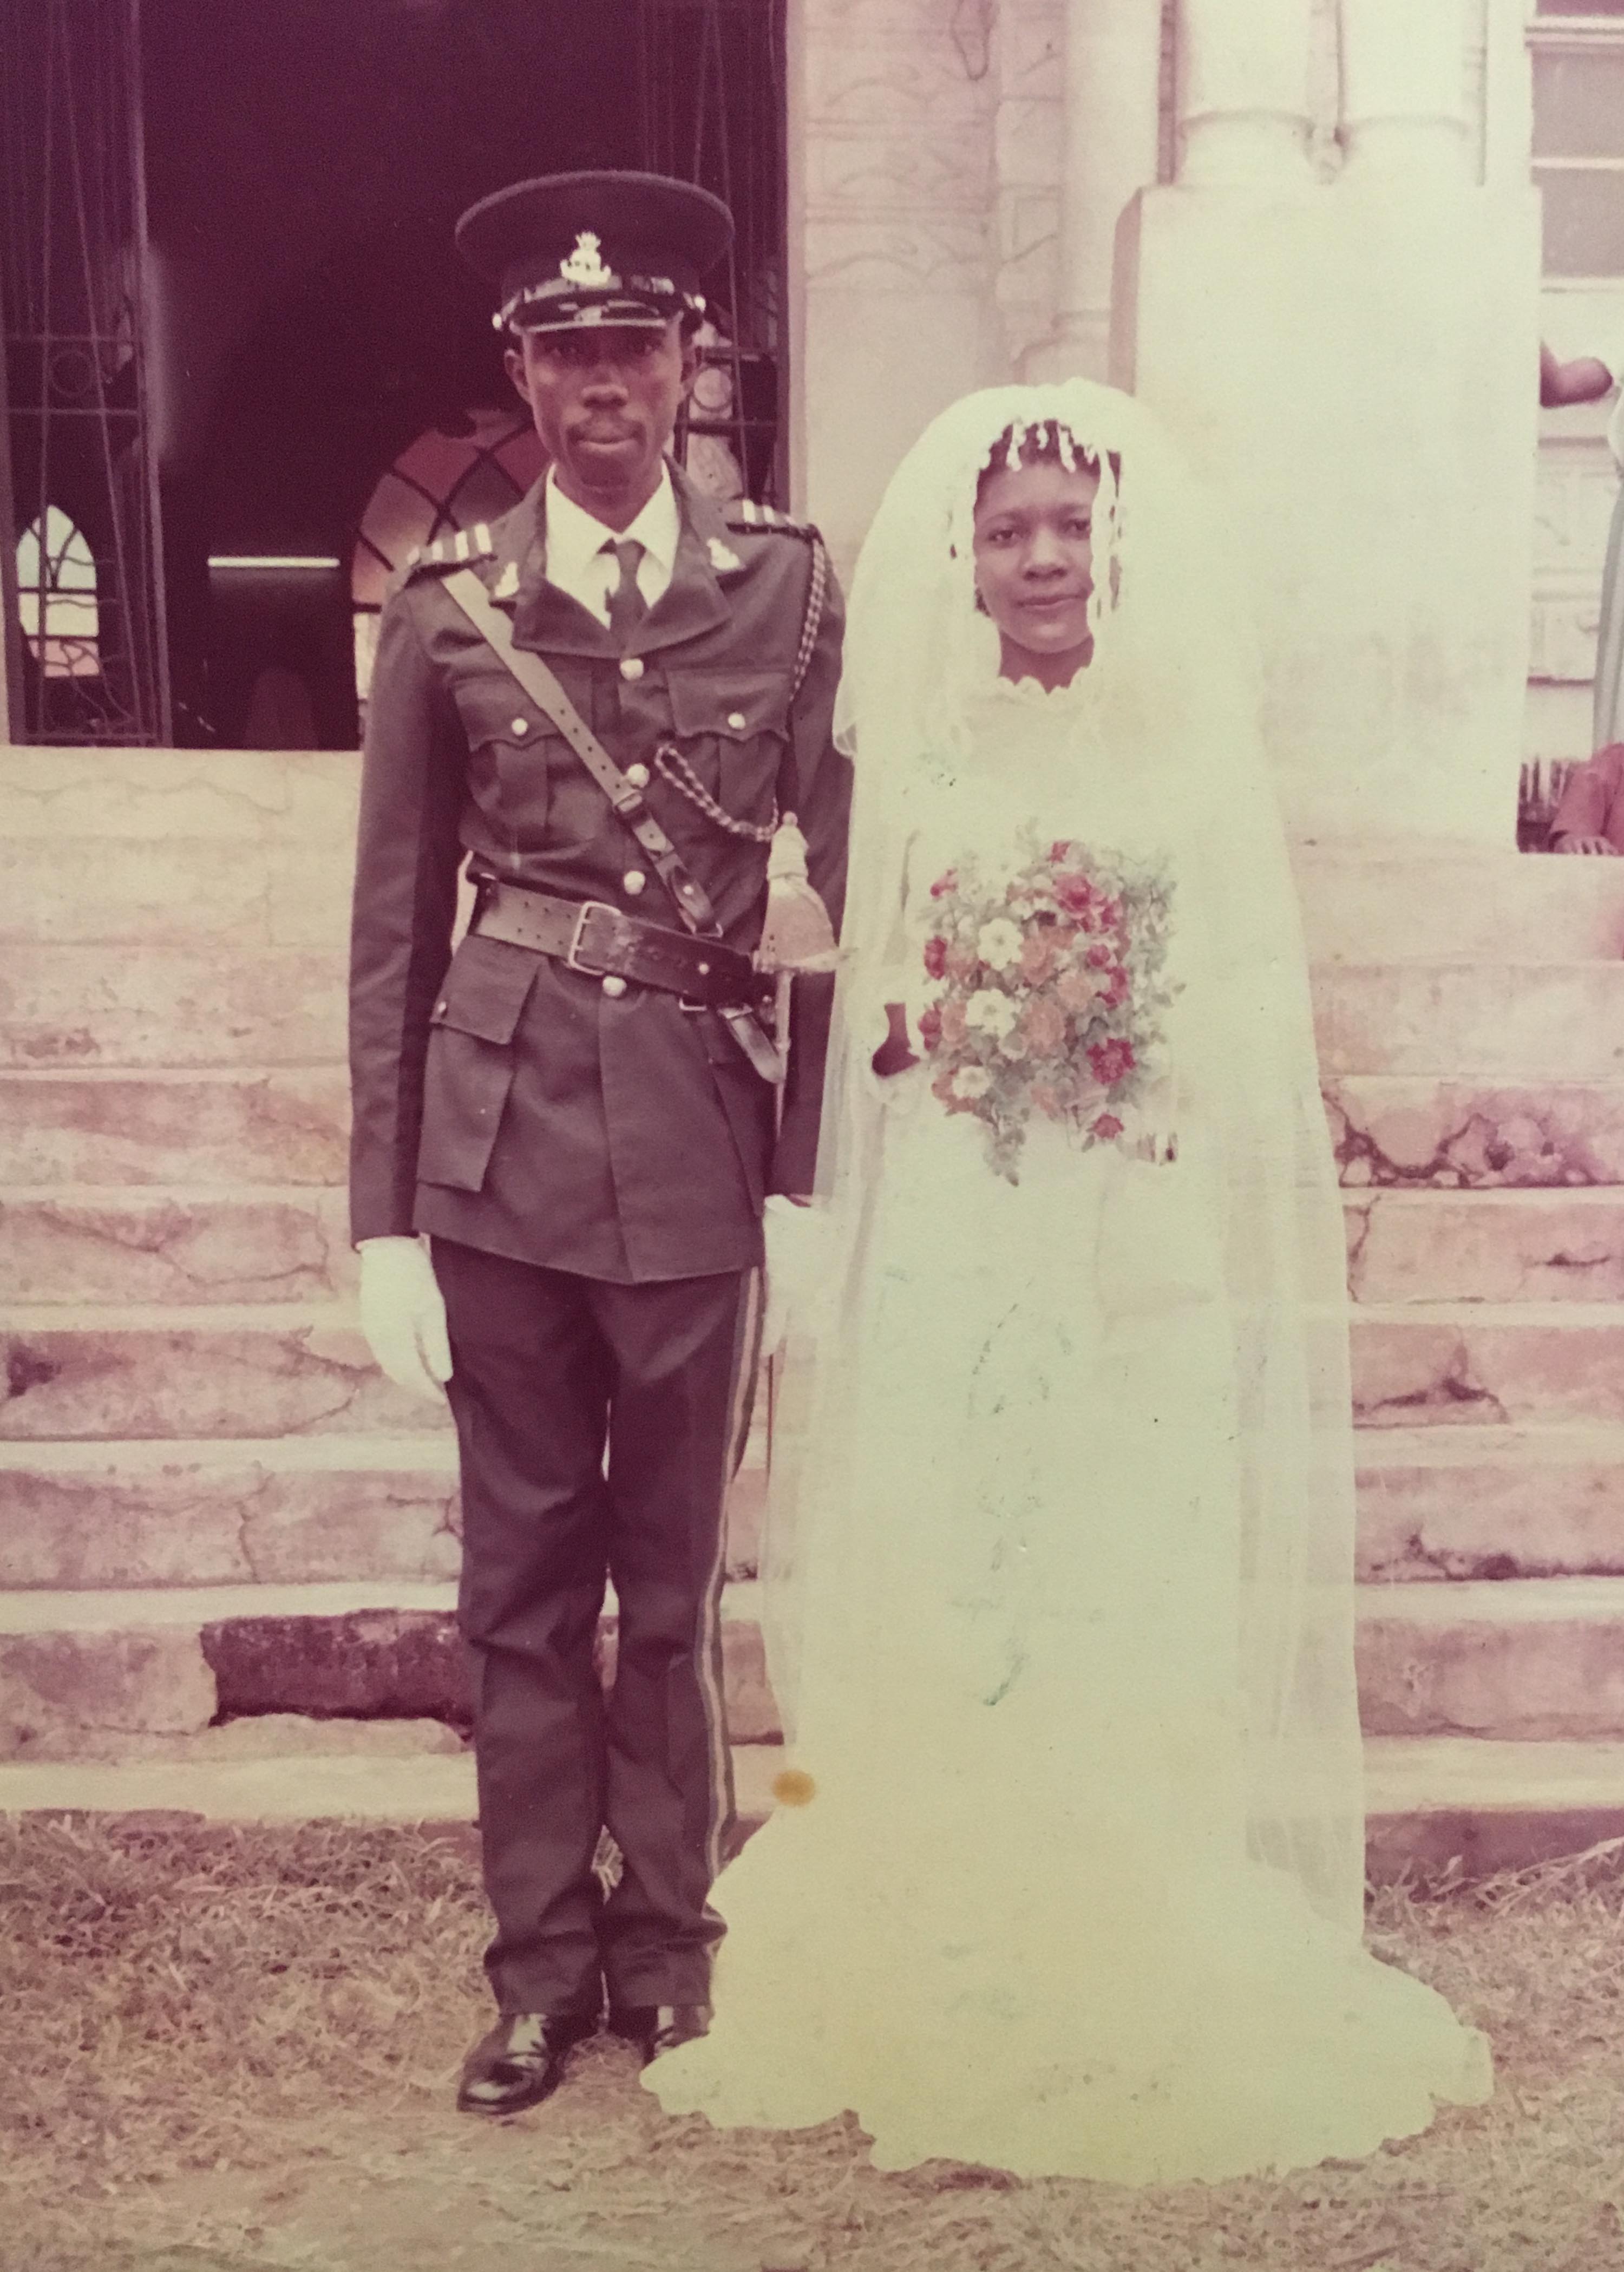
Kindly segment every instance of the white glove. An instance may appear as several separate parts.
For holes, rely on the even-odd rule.
[[[437,1401],[443,1401],[443,1384],[451,1378],[453,1369],[444,1301],[427,1251],[415,1236],[386,1236],[361,1241],[360,1319],[374,1362],[393,1382],[405,1389]]]
[[[828,1263],[829,1223],[821,1208],[798,1206],[785,1195],[772,1195],[766,1200],[763,1224],[766,1254],[766,1305],[762,1345],[763,1355],[773,1356],[784,1342],[791,1320],[814,1297]]]

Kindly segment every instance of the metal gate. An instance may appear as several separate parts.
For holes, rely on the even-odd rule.
[[[722,487],[730,458],[744,494],[763,502],[787,502],[782,408],[785,400],[784,96],[784,0],[641,0],[640,73],[644,160],[650,169],[697,183],[722,198],[735,214],[736,239],[726,269],[707,281],[713,320],[702,341],[703,368],[676,438],[692,473],[708,443],[710,485]]]
[[[0,320],[3,324],[11,510],[0,527],[0,585],[6,608],[12,736],[24,742],[162,745],[171,739],[156,476],[150,437],[144,334],[145,208],[136,0],[0,0]]]

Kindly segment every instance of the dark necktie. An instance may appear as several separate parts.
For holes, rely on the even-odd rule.
[[[619,580],[609,594],[609,629],[617,644],[624,646],[648,609],[638,585],[637,570],[646,549],[636,540],[605,542],[602,550],[612,553],[619,566]]]

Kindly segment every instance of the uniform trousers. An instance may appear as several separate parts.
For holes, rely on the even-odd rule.
[[[720,1608],[725,1553],[724,1498],[745,1447],[760,1346],[760,1274],[752,1271],[631,1285],[592,1280],[435,1238],[431,1254],[447,1311],[453,1369],[448,1393],[460,1438],[463,1535],[460,1623],[472,1653],[478,1797],[485,1885],[498,1925],[485,1966],[502,2013],[597,2014],[605,1991],[615,2007],[707,2001],[711,1952],[723,1928],[707,1898],[733,1825],[732,1781],[723,1710]],[[606,1699],[595,1648],[608,1581],[618,1604],[615,1674]],[[606,1899],[592,1866],[605,1827],[621,1850],[622,1872]]]

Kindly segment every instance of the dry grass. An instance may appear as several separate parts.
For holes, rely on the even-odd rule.
[[[557,2099],[509,2126],[480,2126],[450,2110],[460,2055],[487,2016],[477,1959],[486,1926],[466,1839],[354,1825],[244,1829],[131,1822],[0,1821],[4,2096],[0,2119],[0,2263],[15,2272],[759,2272],[761,2266],[877,2272],[1602,2272],[1624,2267],[1624,2108],[1620,2037],[1624,1993],[1624,1857],[1610,1848],[1581,1865],[1465,1887],[1385,1892],[1372,1917],[1378,1945],[1439,1988],[1494,2037],[1501,2086],[1488,2109],[1446,2114],[1429,2134],[1354,2166],[1330,2165],[1290,2180],[1133,2193],[1069,2181],[1021,2184],[946,2164],[899,2177],[874,2173],[851,2125],[782,2138],[664,2119],[620,2046],[591,2047]]]

